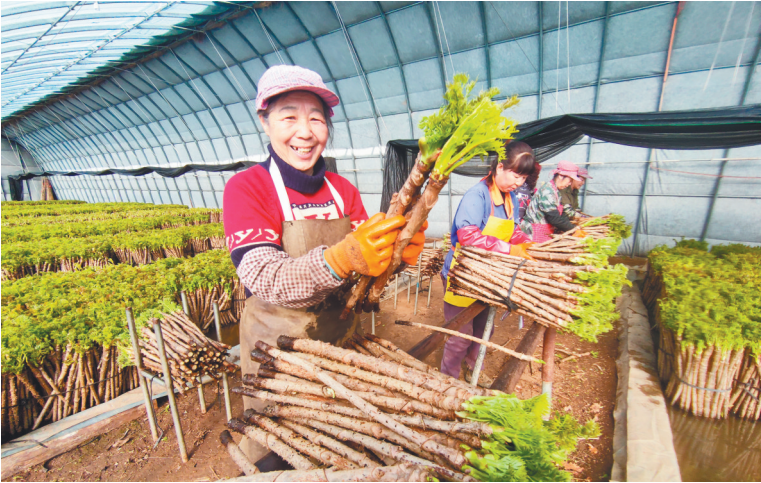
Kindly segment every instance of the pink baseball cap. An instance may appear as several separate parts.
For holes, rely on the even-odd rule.
[[[588,170],[584,168],[579,168],[578,173],[579,176],[586,179],[594,179],[588,174]]]
[[[268,106],[268,100],[274,96],[287,92],[300,90],[309,91],[321,97],[329,107],[329,116],[333,116],[332,108],[339,104],[340,100],[336,94],[329,90],[318,73],[299,66],[287,65],[276,65],[266,70],[259,80],[256,101],[256,111],[265,110]]]
[[[569,161],[560,161],[558,164],[556,169],[551,172],[551,176],[553,177],[557,174],[567,176],[577,181],[581,181],[578,176],[579,172],[579,168],[574,164]]]

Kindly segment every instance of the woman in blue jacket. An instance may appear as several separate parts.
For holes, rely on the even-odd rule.
[[[504,161],[493,160],[490,174],[466,192],[457,209],[451,231],[451,246],[444,263],[442,277],[448,287],[447,275],[453,262],[454,251],[458,246],[465,245],[527,258],[526,243],[531,240],[519,230],[519,201],[514,191],[522,185],[535,169],[535,160],[532,148],[523,142],[511,142],[506,147],[506,156]],[[469,379],[469,372],[473,370],[478,352],[479,344],[457,337],[450,337],[445,345],[440,372],[459,378],[462,360],[467,363],[466,379]],[[454,294],[447,289],[444,299],[444,315],[446,320],[450,320],[476,300]],[[483,338],[487,314],[485,310],[460,329],[461,333]]]

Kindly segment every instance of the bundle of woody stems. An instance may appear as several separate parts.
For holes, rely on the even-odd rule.
[[[257,374],[244,374],[242,386],[232,391],[261,401],[262,410],[247,409],[241,418],[230,420],[227,426],[278,454],[296,470],[313,471],[319,467],[327,467],[330,474],[324,481],[339,481],[341,471],[356,471],[360,481],[374,481],[380,468],[385,467],[390,481],[410,481],[409,464],[417,468],[416,477],[432,476],[450,481],[474,481],[474,476],[490,473],[498,481],[519,481],[530,477],[535,481],[555,481],[569,476],[556,466],[567,454],[569,447],[558,443],[553,429],[542,422],[542,406],[536,406],[536,400],[521,401],[513,396],[472,386],[444,374],[410,356],[388,341],[369,335],[352,339],[355,350],[336,347],[324,342],[280,336],[277,349],[259,340],[250,357],[261,365]],[[542,439],[532,441],[533,448],[524,447],[513,427],[494,425],[494,418],[476,416],[478,408],[508,404],[504,421],[530,420],[531,428],[526,432],[539,431]],[[592,436],[594,424],[583,430],[574,420],[564,419],[562,425],[566,441],[572,440],[574,448],[578,438]],[[223,432],[222,439],[234,460],[246,474],[256,471]],[[504,443],[508,433],[515,446]]]
[[[420,150],[413,168],[401,189],[393,195],[386,216],[404,215],[408,220],[395,241],[392,260],[386,271],[377,277],[362,276],[354,287],[341,317],[346,318],[351,311],[370,311],[376,309],[388,281],[402,262],[403,253],[412,238],[422,227],[454,169],[476,156],[487,156],[495,152],[500,160],[505,158],[504,144],[517,132],[515,122],[501,115],[504,110],[516,104],[519,100],[513,96],[501,104],[492,100],[500,91],[496,88],[492,88],[471,99],[470,94],[476,84],[464,74],[456,74],[444,95],[446,105],[437,112],[422,119],[419,126],[425,134],[418,142]]]
[[[744,350],[722,350],[712,345],[701,351],[696,351],[694,345],[688,345],[683,350],[681,337],[663,325],[656,314],[656,319],[660,333],[660,353],[658,359],[659,376],[666,386],[665,393],[673,405],[699,416],[714,418],[725,418],[732,407],[730,393],[733,383],[733,378],[738,372],[743,361]],[[716,350],[717,356],[711,357]]]
[[[244,287],[239,278],[236,277],[229,281],[230,290],[225,290],[225,282],[210,288],[204,287],[186,291],[185,294],[188,306],[190,319],[204,331],[208,330],[214,322],[213,303],[218,303],[220,323],[223,326],[239,323],[245,304],[245,298]],[[181,303],[181,293],[176,294],[177,303]]]
[[[658,371],[667,396],[672,404],[696,416],[718,419],[726,418],[731,412],[740,417],[756,421],[761,420],[761,357],[751,324],[757,324],[752,312],[758,304],[757,291],[752,282],[758,266],[746,267],[729,262],[708,252],[704,248],[695,248],[701,243],[687,240],[670,249],[661,245],[650,252],[648,270],[641,295],[659,331]],[[739,322],[744,320],[749,324],[744,327]]]
[[[515,304],[517,313],[531,318],[549,327],[563,327],[572,322],[571,311],[575,306],[575,295],[584,291],[584,286],[572,283],[576,273],[596,271],[596,267],[588,266],[560,265],[556,263],[537,261],[528,261],[518,257],[467,246],[458,250],[455,264],[450,270],[451,289],[453,293],[483,301],[491,305],[507,308],[509,303]],[[512,284],[512,292],[508,293]]]
[[[730,398],[730,403],[733,412],[740,417],[757,421],[761,419],[761,356],[751,354],[749,350],[741,368]]]
[[[550,261],[565,262],[582,265],[590,264],[600,267],[608,265],[608,257],[614,256],[622,240],[629,237],[631,233],[631,226],[626,224],[623,216],[612,213],[599,217],[577,218],[572,219],[576,227],[564,233],[552,236],[550,240],[530,246],[528,250],[529,255],[536,259]],[[583,230],[585,236],[579,237],[579,230]]]
[[[139,383],[137,371],[133,367],[119,368],[117,361],[117,346],[104,347],[96,346],[82,353],[75,351],[71,345],[64,348],[58,346],[37,365],[30,364],[17,374],[2,373],[2,433],[12,435],[36,429],[45,423],[58,421],[66,417],[107,401],[137,387]]]
[[[439,273],[442,269],[445,255],[440,248],[426,248],[422,250],[418,265],[414,266],[408,266],[403,272],[409,275],[418,276],[418,266],[420,277],[431,277]]]
[[[234,372],[237,366],[226,360],[230,346],[207,338],[193,322],[181,311],[172,313],[161,315],[161,325],[165,351],[172,378],[179,391],[183,394],[186,386],[195,386],[201,376],[207,375],[216,379],[221,372]],[[155,333],[149,327],[141,327],[139,343],[141,348],[142,362],[146,368],[157,374],[162,374],[163,371]]]

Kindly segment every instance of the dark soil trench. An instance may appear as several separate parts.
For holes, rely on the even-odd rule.
[[[158,411],[159,424],[165,435],[154,449],[146,418],[142,417],[118,429],[98,436],[77,448],[14,476],[11,481],[212,481],[241,475],[219,440],[219,435],[225,428],[225,413],[219,385],[206,385],[205,396],[209,408],[206,414],[200,414],[196,390],[178,397],[184,435],[190,458],[188,463],[181,463],[167,399],[160,400]],[[600,439],[581,442],[565,465],[577,481],[608,481],[612,465],[613,410],[615,401],[617,338],[614,330],[602,336],[597,344],[580,341],[576,336],[559,333],[557,337],[557,362],[571,354],[590,354],[570,361],[556,363],[553,408],[558,411],[573,414],[581,423],[594,418],[600,426],[602,433]],[[399,293],[397,310],[393,309],[393,298],[382,302],[380,314],[376,314],[376,334],[393,342],[407,350],[429,334],[426,330],[395,325],[394,320],[409,320],[439,326],[443,324],[442,285],[438,278],[434,278],[430,309],[426,305],[428,279],[422,285],[417,314],[413,314],[415,292],[413,286],[409,304],[405,291]],[[492,342],[514,349],[526,332],[526,328],[520,329],[518,316],[509,316],[501,321],[501,310],[497,315]],[[525,372],[517,389],[519,398],[533,397],[541,393],[541,370],[535,365]],[[486,376],[496,377],[508,356],[489,349],[484,370]],[[439,367],[443,346],[427,357],[426,363]],[[242,401],[238,395],[232,394],[234,416],[242,414]],[[363,330],[371,332],[371,315],[362,316]],[[240,385],[240,373],[231,380],[231,388]],[[241,435],[232,434],[237,442]],[[536,355],[541,358],[541,345]]]

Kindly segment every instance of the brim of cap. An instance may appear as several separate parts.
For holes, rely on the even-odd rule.
[[[593,177],[592,177],[587,174],[588,175],[581,174],[577,175],[582,178],[589,179],[593,179]]]
[[[273,93],[266,99],[262,101],[261,109],[267,109],[269,99],[273,97],[287,92],[298,91],[308,91],[317,95],[323,99],[330,108],[337,106],[339,104],[340,100],[336,94],[327,89],[314,86],[293,86],[295,87],[284,88]],[[333,115],[332,108],[330,114]]]

